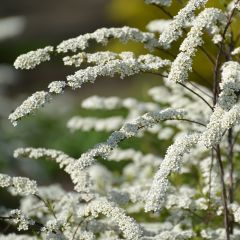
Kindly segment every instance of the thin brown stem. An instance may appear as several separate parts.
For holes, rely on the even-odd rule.
[[[229,199],[230,203],[233,203],[233,173],[234,169],[233,160],[234,155],[233,148],[233,132],[232,127],[230,130],[229,128],[228,135],[228,154],[227,159],[230,167],[230,171],[229,186]]]
[[[230,240],[230,228],[229,217],[229,213],[227,201],[227,193],[225,184],[224,179],[224,169],[222,161],[221,156],[220,146],[218,144],[216,147],[216,157],[218,162],[220,173],[220,177],[222,188],[222,197],[224,212],[224,224],[226,232],[226,240]]]
[[[229,181],[228,192],[229,202],[230,204],[233,203],[234,199],[234,193],[233,176],[234,168],[233,159],[234,155],[233,150],[233,131],[231,127],[228,132],[228,153],[227,160],[230,168],[229,171]],[[233,229],[234,225],[233,216],[231,216],[230,224],[229,229],[229,230],[231,234],[233,233]]]
[[[237,7],[234,7],[230,14],[228,18],[227,23],[224,29],[222,36],[222,40],[220,44],[219,50],[217,55],[214,70],[214,82],[213,91],[214,95],[213,104],[215,105],[217,101],[217,99],[219,92],[219,80],[218,78],[220,65],[221,63],[220,59],[223,53],[225,38],[226,40],[226,34],[229,27],[231,23],[232,18],[234,15],[236,8]],[[238,4],[240,0],[237,0],[235,4]]]
[[[208,199],[208,210],[210,210],[211,200],[211,192],[212,176],[213,165],[214,159],[214,151],[212,148],[211,153],[211,162],[209,172],[209,184],[208,182],[209,186]]]
[[[79,229],[81,225],[82,221],[80,221],[77,226],[73,234],[72,240],[74,240],[78,230],[79,230]]]
[[[39,199],[39,200],[43,202],[46,207],[47,207],[49,211],[53,216],[57,221],[57,218],[54,210],[52,205],[50,201],[48,200],[45,201],[42,197],[36,194],[33,195]],[[63,232],[61,228],[60,227],[59,230],[62,234]]]
[[[44,226],[42,223],[38,222],[35,220],[34,219],[34,223],[33,225],[29,225],[29,227],[30,229],[40,231]],[[0,221],[5,221],[3,222],[9,221],[14,219],[14,217],[12,216],[0,216]],[[56,233],[54,230],[53,233]],[[11,223],[10,224],[11,226]]]
[[[213,111],[213,107],[208,103],[208,101],[199,94],[192,89],[186,86],[185,84],[177,82],[179,83],[176,83],[182,86],[186,89],[191,92],[195,95],[197,96],[209,106],[212,111]],[[160,73],[152,72],[147,72],[145,73],[150,73],[156,75],[158,75],[162,77],[167,77],[167,76]]]
[[[207,52],[208,51],[203,48],[205,47],[199,46],[199,48],[207,57],[214,66],[215,63],[215,61],[214,58]]]
[[[226,25],[222,34],[222,40],[219,47],[219,51],[218,51],[215,64],[213,78],[213,94],[214,96],[213,101],[213,105],[215,106],[217,102],[219,93],[220,92],[219,81],[219,73],[221,62],[221,58],[224,53],[224,45],[226,37],[226,34],[230,25],[235,12],[236,8],[237,7],[234,7],[228,17],[228,19]],[[217,157],[218,163],[220,170],[220,176],[222,187],[222,198],[224,210],[224,223],[226,234],[226,240],[230,240],[230,235],[232,231],[233,233],[233,224],[230,223],[230,217],[228,209],[227,200],[227,193],[224,180],[224,170],[221,158],[221,154],[219,145],[217,145],[216,150]],[[240,0],[235,1],[235,6],[239,3]]]
[[[213,169],[214,155],[214,150],[212,147],[211,152],[211,162],[209,172],[209,179],[208,183],[209,187],[208,194],[208,214],[210,217],[211,213],[211,202],[212,204],[211,199],[212,183],[212,173]],[[207,221],[207,225],[209,222],[210,221]]]
[[[207,93],[199,87],[192,82],[190,80],[188,83],[198,90],[202,93],[208,97],[212,99],[212,96]]]
[[[207,126],[203,123],[190,119],[182,118],[178,118],[180,119],[166,119],[166,121],[170,120],[183,121],[190,122],[191,123],[198,124],[198,125],[206,127]]]
[[[36,194],[33,195],[39,199],[39,200],[43,202],[46,207],[47,207],[54,217],[56,220],[56,216],[51,204],[48,200],[46,201],[40,196]]]
[[[182,86],[183,86],[183,87],[197,96],[208,105],[211,110],[213,111],[213,107],[208,103],[208,101],[199,94],[192,89],[188,87],[182,83],[177,83]]]
[[[203,221],[205,220],[205,218],[197,214],[197,213],[190,209],[183,209],[185,210],[191,214],[196,217],[200,220]]]
[[[163,7],[159,5],[155,4],[152,4],[157,7],[165,14],[170,18],[172,19],[173,17],[174,16]]]

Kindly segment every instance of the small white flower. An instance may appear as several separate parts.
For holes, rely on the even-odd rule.
[[[25,177],[11,177],[5,174],[0,174],[0,187],[7,188],[11,191],[12,194],[17,195],[24,195],[22,196],[34,194],[37,192],[37,186],[36,181],[31,180]]]
[[[16,223],[18,231],[25,230],[25,231],[29,229],[29,225],[34,225],[35,223],[34,221],[30,219],[24,214],[23,214],[21,210],[17,209],[13,210],[11,210],[10,213],[11,220],[15,225]]]
[[[62,81],[53,81],[55,82],[51,82],[48,86],[49,90],[50,93],[54,93],[59,94],[63,92],[63,90],[66,86],[67,85],[66,82]]]
[[[145,211],[157,211],[161,208],[161,204],[165,199],[169,185],[168,176],[169,178],[170,173],[179,171],[181,166],[182,159],[184,154],[189,152],[192,147],[198,142],[199,138],[199,134],[193,134],[178,138],[173,145],[169,147],[157,173],[155,174],[153,182],[150,190],[147,196],[146,200]]]
[[[34,68],[41,63],[50,60],[50,53],[53,52],[53,47],[51,46],[46,47],[35,51],[31,51],[25,54],[21,55],[15,60],[14,64],[15,68],[26,69],[32,69]]]
[[[96,200],[91,201],[85,208],[83,214],[86,216],[91,215],[95,218],[96,218],[101,214],[102,214],[109,218],[118,225],[121,231],[122,231],[125,238],[131,240],[136,240],[140,238],[142,234],[142,232],[141,228],[134,219],[126,215],[122,209],[118,207],[112,202],[108,201],[106,198],[101,197]]]
[[[108,43],[109,39],[113,38],[118,39],[123,42],[127,42],[131,40],[134,41],[142,43],[146,46],[145,47],[151,50],[159,44],[152,33],[145,33],[135,28],[125,27],[127,26],[120,28],[103,28],[99,29],[92,33],[88,33],[83,35],[78,36],[78,37],[63,41],[62,43],[57,46],[57,52],[64,52],[71,51],[75,52],[79,49],[84,50],[89,46],[89,42],[90,40],[94,40],[98,43],[105,45]]]
[[[9,118],[13,125],[16,126],[18,121],[25,116],[31,113],[41,107],[46,103],[50,101],[51,98],[49,93],[48,92],[40,91],[35,93],[24,101],[19,107],[17,107],[15,111],[9,115]]]
[[[169,7],[172,3],[172,0],[145,0],[145,3],[148,4],[156,4],[156,5]]]

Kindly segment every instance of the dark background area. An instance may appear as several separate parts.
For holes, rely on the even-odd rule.
[[[106,13],[106,6],[109,2],[109,0],[101,0],[79,1],[75,0],[65,1],[54,0],[50,1],[45,0],[39,1],[35,1],[27,0],[23,1],[11,0],[1,0],[0,15],[0,19],[17,16],[21,17],[24,22],[24,27],[22,32],[17,36],[4,40],[0,42],[0,63],[8,64],[12,65],[18,55],[47,45],[55,45],[65,39],[77,36],[77,35],[93,31],[104,26],[114,25],[109,20]],[[18,93],[29,92],[42,86],[51,81],[65,78],[66,69],[58,64],[45,64],[33,71],[17,71],[19,78],[15,81],[16,85],[7,93],[12,94]]]

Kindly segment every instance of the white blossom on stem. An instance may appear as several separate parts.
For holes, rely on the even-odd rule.
[[[145,211],[157,211],[161,209],[161,204],[165,199],[169,185],[169,181],[168,179],[169,175],[173,172],[177,172],[181,169],[182,158],[184,154],[189,152],[192,147],[198,142],[199,138],[199,134],[195,133],[195,134],[188,135],[178,138],[173,145],[169,147],[157,173],[155,174],[151,188],[147,196],[146,200]]]
[[[84,208],[84,213],[80,212],[80,214],[82,214],[86,216],[91,215],[96,218],[101,214],[102,214],[109,218],[118,225],[119,229],[122,231],[125,238],[131,240],[136,240],[140,238],[142,234],[142,232],[141,228],[134,219],[126,215],[122,209],[117,206],[112,202],[109,201],[105,198],[101,197],[97,199],[92,201]]]
[[[53,52],[54,48],[51,46],[47,46],[47,47],[40,49],[39,49],[35,51],[31,51],[25,54],[21,55],[15,60],[14,65],[16,69],[32,69],[34,68],[41,63],[50,60],[50,53]]]
[[[72,117],[67,123],[67,127],[73,132],[78,130],[87,131],[93,130],[98,131],[105,131],[110,132],[108,131],[113,131],[120,128],[124,122],[124,118],[120,116],[115,116],[107,118],[102,118],[86,117],[74,116],[76,117]]]
[[[172,3],[172,0],[145,0],[145,3],[148,4],[155,4],[161,6],[169,7]]]
[[[230,61],[225,63],[222,67],[222,80],[220,84],[221,91],[219,95],[218,101],[210,118],[207,128],[203,133],[201,137],[201,141],[205,144],[206,147],[210,147],[220,143],[221,140],[225,131],[229,129],[234,125],[239,122],[240,118],[239,109],[240,109],[240,105],[238,101],[238,96],[240,89],[240,65],[238,62]]]
[[[31,180],[25,177],[11,177],[8,175],[4,174],[0,174],[0,187],[9,189],[13,195],[22,195],[22,196],[34,194],[37,192],[37,186],[36,181]]]
[[[104,64],[100,64],[96,66],[90,66],[84,69],[77,70],[74,75],[67,76],[68,85],[73,89],[80,88],[82,84],[87,82],[94,83],[97,77],[103,76],[107,76],[112,77],[116,74],[119,74],[121,79],[127,76],[131,76],[137,74],[141,72],[152,72],[160,70],[161,68],[168,67],[172,64],[169,60],[163,60],[156,56],[149,54],[145,55],[141,55],[136,58],[131,54],[127,54],[127,56],[123,56],[123,59],[117,59],[109,61]]]
[[[115,38],[113,39],[118,39],[122,42],[124,43],[130,41],[130,40],[142,43],[144,44],[146,48],[151,49],[152,49],[158,45],[158,41],[154,38],[154,34],[145,32],[141,32],[141,31],[135,28],[132,28],[124,26],[126,27],[118,28],[103,28],[99,29],[92,33],[88,33],[83,35],[78,36],[78,37],[67,40],[64,41],[57,46],[57,52],[61,53],[62,52],[72,51],[74,52],[78,50],[78,49],[83,50],[85,50],[89,45],[89,41],[94,40],[98,43],[103,44],[101,45],[106,45],[110,39]]]
[[[60,151],[55,150],[51,149],[39,148],[20,148],[15,150],[14,155],[15,158],[22,157],[27,157],[33,159],[38,159],[43,158],[52,160],[59,164],[60,168],[63,168],[70,176],[73,182],[76,183],[75,189],[80,192],[90,192],[91,181],[90,180],[89,175],[87,171],[69,171],[69,166],[70,166],[74,165],[77,160]],[[75,179],[79,180],[78,181],[77,183]]]
[[[74,184],[79,184],[79,180],[78,178],[83,170],[92,165],[96,161],[96,157],[100,156],[106,158],[114,148],[116,148],[120,142],[128,138],[136,136],[140,131],[151,127],[161,121],[181,118],[185,113],[183,110],[170,109],[166,109],[158,112],[153,112],[147,113],[133,121],[128,123],[125,123],[120,130],[112,133],[106,142],[97,145],[85,153],[83,153],[79,159],[66,167],[66,171],[72,175],[70,176],[77,176],[73,180]]]
[[[43,105],[51,100],[50,94],[48,92],[42,91],[38,91],[40,92],[36,92],[31,96],[24,101],[19,107],[17,107],[15,111],[9,115],[9,119],[12,123],[15,127],[16,126],[18,121],[22,118],[38,109],[39,108],[43,106]]]
[[[207,0],[189,0],[185,7],[181,9],[178,13],[173,19],[168,28],[160,35],[159,42],[160,45],[165,48],[170,48],[172,42],[176,41],[182,34],[183,30],[182,30],[186,23],[191,22],[194,15],[195,10],[196,10],[202,7],[206,4]]]
[[[206,8],[198,15],[194,21],[191,29],[187,36],[182,43],[180,47],[180,52],[177,57],[174,61],[171,68],[168,78],[170,81],[179,82],[185,82],[188,78],[188,72],[192,70],[192,59],[195,54],[197,50],[197,47],[202,45],[203,43],[202,37],[204,28],[213,33],[214,34],[219,31],[215,26],[219,23],[223,25],[226,21],[226,17],[221,10],[214,8]]]

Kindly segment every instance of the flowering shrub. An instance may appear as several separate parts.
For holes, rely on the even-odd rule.
[[[153,240],[176,239],[240,239],[240,206],[236,192],[239,186],[239,165],[237,155],[240,148],[238,139],[240,115],[239,95],[240,91],[240,49],[239,45],[240,34],[235,32],[232,27],[233,22],[239,21],[240,0],[234,0],[222,9],[206,7],[208,0],[189,0],[177,14],[169,20],[155,20],[148,24],[149,32],[143,32],[137,29],[128,27],[116,28],[104,28],[62,42],[56,47],[50,46],[18,56],[13,66],[22,69],[33,69],[42,62],[51,60],[51,54],[70,54],[63,57],[64,64],[75,66],[78,70],[63,81],[56,81],[49,83],[48,90],[36,92],[22,103],[8,118],[16,126],[20,120],[49,102],[55,95],[63,93],[66,88],[74,89],[81,88],[82,84],[89,82],[94,83],[98,77],[111,77],[118,75],[122,78],[142,73],[150,73],[158,76],[162,81],[161,85],[148,90],[153,102],[142,102],[133,98],[92,96],[82,101],[82,109],[111,110],[124,108],[127,112],[126,116],[113,116],[105,118],[74,116],[66,125],[72,131],[106,131],[111,132],[106,141],[93,147],[76,159],[58,150],[41,148],[19,148],[14,153],[14,158],[49,159],[56,162],[70,176],[75,190],[68,192],[58,185],[39,187],[35,181],[24,177],[13,177],[0,173],[0,187],[8,189],[12,195],[21,195],[20,209],[3,209],[0,218],[14,225],[23,235],[12,234],[0,236],[1,239],[130,239]],[[131,148],[120,148],[120,143],[129,138],[142,138],[147,131],[154,134],[159,141],[174,141],[163,157]],[[137,56],[132,52],[117,53],[106,51],[91,53],[86,52],[90,44],[94,41],[105,46],[113,38],[124,42],[133,41],[141,43],[149,50],[149,54]],[[197,72],[192,65],[197,51],[202,51],[213,66],[212,89],[204,87],[192,81],[189,72]],[[117,162],[131,160],[124,165],[121,176],[116,175],[103,164],[98,163],[99,158]],[[159,49],[172,56],[169,48],[184,36],[177,55],[174,60],[164,59],[156,55]],[[172,0],[145,0],[146,4],[153,4],[170,17],[168,7],[172,4]],[[205,50],[203,35],[207,36],[218,49],[215,57]],[[177,181],[181,175],[189,175],[192,181]]]

